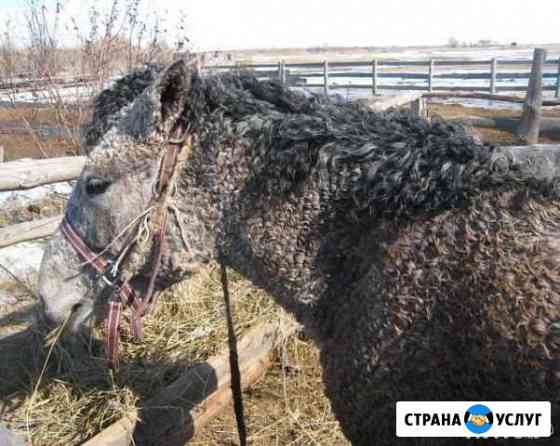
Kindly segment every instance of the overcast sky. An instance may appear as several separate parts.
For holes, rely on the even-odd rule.
[[[377,46],[400,45],[439,45],[447,43],[451,36],[461,41],[477,41],[481,39],[490,39],[506,43],[514,41],[522,43],[560,43],[560,0],[341,0],[337,1],[319,0],[143,0],[151,4],[143,16],[148,19],[153,16],[149,11],[157,9],[168,17],[167,26],[173,32],[181,9],[186,13],[188,31],[194,50],[270,47],[294,47],[326,45],[366,45]],[[62,0],[65,4],[65,18],[76,17],[83,28],[87,28],[87,11],[90,4],[108,5],[112,0]],[[8,16],[14,17],[25,0],[0,0],[0,29]],[[56,0],[46,0],[53,11]]]

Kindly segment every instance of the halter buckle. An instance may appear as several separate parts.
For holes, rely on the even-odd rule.
[[[121,283],[119,279],[120,273],[118,269],[119,268],[115,268],[115,262],[111,260],[107,261],[107,265],[102,273],[101,272],[99,278],[104,281],[106,285],[112,288],[116,289],[120,288]]]

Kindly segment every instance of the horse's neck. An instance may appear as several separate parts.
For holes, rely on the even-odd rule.
[[[360,253],[357,247],[358,241],[362,235],[363,227],[348,211],[352,204],[341,199],[339,190],[331,190],[316,170],[306,177],[292,183],[281,184],[283,180],[263,174],[261,179],[255,179],[248,163],[237,158],[222,181],[227,190],[227,211],[223,214],[226,251],[230,265],[247,277],[255,284],[268,290],[282,306],[290,311],[314,333],[320,324],[317,313],[321,301],[339,289],[344,289],[353,279],[351,260]],[[336,175],[330,178],[336,182]]]
[[[277,164],[259,169],[250,153],[250,146],[239,143],[226,147],[209,144],[195,149],[193,158],[185,168],[180,186],[181,209],[190,219],[185,231],[195,249],[202,253],[200,257],[215,257],[218,245],[225,252],[228,263],[258,286],[267,289],[278,303],[293,313],[313,332],[318,322],[316,313],[321,301],[352,283],[355,278],[354,265],[359,264],[362,251],[357,248],[367,225],[353,214],[353,204],[348,195],[347,174],[353,166],[347,166],[345,171],[326,173],[313,168],[296,180],[290,180],[278,173]],[[290,164],[280,168],[289,172]]]

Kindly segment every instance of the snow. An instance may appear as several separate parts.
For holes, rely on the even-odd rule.
[[[87,101],[95,96],[99,91],[99,85],[94,83],[70,86],[61,86],[53,85],[52,87],[43,89],[23,89],[20,91],[16,88],[9,90],[0,90],[0,103],[20,103],[43,104],[49,104],[58,103],[60,99],[65,103],[71,103]],[[109,88],[119,77],[117,76],[104,83],[103,88]]]
[[[0,249],[0,264],[5,267],[19,279],[24,279],[37,273],[40,267],[41,262],[46,242],[44,241],[31,241],[21,243]],[[13,279],[7,272],[0,268],[0,282],[5,281],[13,281]]]
[[[20,279],[24,279],[36,273],[39,269],[46,241],[44,240],[37,240],[17,244],[0,249],[0,264],[7,268]],[[25,206],[35,202],[39,202],[45,198],[53,194],[57,194],[67,196],[72,192],[72,184],[65,182],[37,187],[29,190],[0,192],[0,207],[14,209]],[[0,267],[0,282],[5,281],[13,281],[12,277]]]
[[[33,202],[43,199],[52,194],[55,194],[68,196],[72,190],[72,186],[70,183],[64,182],[62,183],[58,183],[36,187],[31,189],[18,191],[6,191],[0,192],[0,206],[5,207],[18,207],[25,206]]]
[[[0,92],[0,102],[33,103],[56,103],[59,99],[66,103],[71,103],[90,99],[95,93],[95,92],[92,86],[80,86],[78,87],[61,87],[54,90],[47,89],[43,90],[16,92],[18,91],[4,92]]]

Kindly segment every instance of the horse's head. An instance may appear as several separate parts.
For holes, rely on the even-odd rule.
[[[184,107],[193,77],[193,71],[181,60],[162,72],[152,69],[130,75],[117,82],[97,98],[91,124],[85,129],[82,149],[89,156],[86,165],[74,188],[66,208],[65,217],[70,227],[92,252],[102,252],[109,259],[116,260],[123,253],[122,265],[143,254],[145,262],[138,261],[138,268],[130,277],[135,287],[144,288],[150,272],[145,270],[153,253],[153,241],[155,234],[149,232],[149,218],[154,216],[147,211],[154,203],[162,160],[172,129],[182,124]],[[47,320],[60,323],[70,317],[70,326],[75,329],[92,314],[96,302],[106,301],[105,290],[109,288],[91,265],[84,265],[84,257],[80,255],[63,231],[59,231],[49,243],[44,256],[40,273],[40,295]],[[164,261],[166,267],[176,273],[180,264],[188,263],[185,258],[178,259],[169,253]],[[171,231],[175,233],[179,230],[174,226]]]

